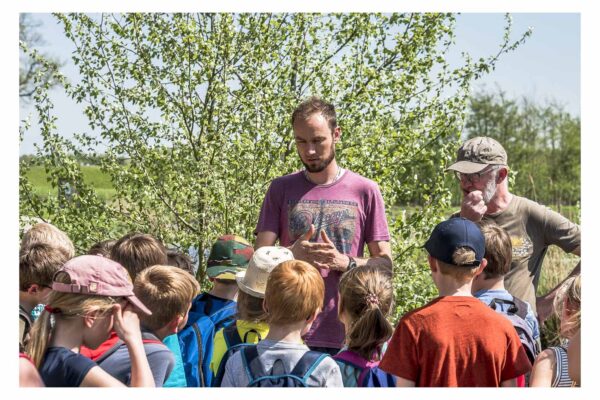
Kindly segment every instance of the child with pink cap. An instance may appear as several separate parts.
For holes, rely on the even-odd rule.
[[[53,277],[51,293],[44,311],[33,325],[27,351],[38,369],[46,386],[65,387],[92,386],[124,386],[121,382],[109,375],[95,363],[78,352],[82,344],[93,349],[105,341],[113,328],[128,347],[131,359],[131,386],[144,387],[154,387],[154,380],[144,350],[138,317],[134,309],[146,314],[152,314],[133,293],[133,287],[126,270],[119,264],[101,256],[85,255],[70,259]]]

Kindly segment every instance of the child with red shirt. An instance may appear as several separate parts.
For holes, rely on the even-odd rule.
[[[485,250],[484,237],[477,225],[463,218],[453,218],[437,225],[425,245],[432,277],[440,296],[424,306],[404,315],[396,329],[379,367],[397,377],[397,386],[442,387],[483,387],[516,386],[516,378],[526,373],[532,368],[514,328],[508,319],[492,310],[470,294],[473,278],[482,272],[487,262],[483,257]]]

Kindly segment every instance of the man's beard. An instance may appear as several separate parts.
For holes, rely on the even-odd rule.
[[[497,175],[495,171],[491,174],[493,175],[485,186],[482,190],[482,194],[483,200],[486,205],[490,203],[496,192],[496,181]]]
[[[301,156],[300,158],[307,171],[311,173],[316,173],[321,172],[334,160],[335,156],[335,147],[333,143],[332,144],[330,154],[328,158],[324,160],[316,166],[311,166],[303,161]]]

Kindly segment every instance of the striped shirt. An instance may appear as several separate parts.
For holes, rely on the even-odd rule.
[[[552,383],[552,387],[570,387],[573,385],[573,381],[570,378],[568,372],[568,360],[566,346],[560,346],[556,347],[550,347],[549,349],[553,352],[555,359],[555,366],[554,377]]]

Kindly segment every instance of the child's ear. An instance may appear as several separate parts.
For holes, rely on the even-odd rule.
[[[41,287],[37,284],[33,283],[35,284],[31,284],[27,289],[27,293],[30,295],[36,295],[41,291]]]
[[[475,275],[476,276],[480,275],[483,271],[487,265],[487,261],[486,258],[482,258],[481,264],[480,265]]]
[[[177,333],[180,325],[184,318],[183,316],[179,315],[178,315],[172,319],[168,324],[168,331],[170,332]]]
[[[430,268],[431,272],[437,272],[438,268],[437,264],[437,260],[435,258],[428,254],[428,261]]]
[[[99,311],[100,310],[95,310],[83,316],[83,320],[84,324],[87,328],[92,328],[98,315]]]
[[[266,299],[263,299],[262,306],[263,310],[267,315],[268,313],[268,309],[266,301]]]

